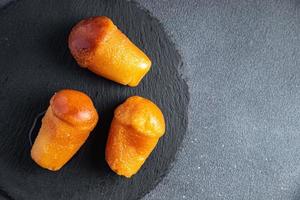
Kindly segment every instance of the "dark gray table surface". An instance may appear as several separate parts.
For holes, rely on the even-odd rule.
[[[234,199],[238,200],[247,199],[257,199],[272,200],[286,199],[296,200],[300,199],[300,64],[300,1],[284,0],[280,1],[270,0],[262,1],[229,0],[225,1],[213,0],[161,0],[157,1],[139,0],[137,1],[161,21],[177,46],[183,57],[185,65],[183,75],[188,82],[190,94],[189,128],[173,168],[158,186],[143,199],[149,200],[168,199]],[[3,4],[9,0],[0,0]]]
[[[189,129],[174,167],[164,180],[151,192],[144,199],[150,200],[165,199],[234,199],[238,200],[247,199],[276,200],[283,199],[300,200],[300,36],[300,1],[283,0],[279,1],[256,1],[234,0],[226,1],[212,0],[171,0],[157,1],[139,0],[140,4],[146,8],[165,25],[166,29],[172,37],[183,57],[185,64],[183,74],[188,82],[190,94]]]

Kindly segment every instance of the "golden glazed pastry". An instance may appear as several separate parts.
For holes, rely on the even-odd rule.
[[[165,133],[165,124],[164,117],[160,109],[151,101],[138,96],[134,96],[127,99],[124,103],[117,107],[114,113],[114,116],[109,133],[108,140],[106,146],[105,158],[111,169],[120,175],[122,175],[128,178],[137,173],[147,158],[155,147],[159,139]]]
[[[60,169],[78,150],[86,140],[96,125],[98,120],[98,114],[90,98],[85,94],[81,92],[73,90],[61,90],[52,97],[50,101],[50,105],[47,110],[45,115],[42,120],[42,125],[36,138],[31,150],[31,157],[37,164],[44,168],[55,171]]]
[[[151,62],[149,58],[122,33],[113,23],[108,17],[103,16],[99,16],[83,20],[73,27],[69,36],[69,48],[74,58],[81,67],[87,68],[93,72],[108,79],[112,80],[121,84],[133,87],[138,85],[141,80],[149,70],[151,66]]]

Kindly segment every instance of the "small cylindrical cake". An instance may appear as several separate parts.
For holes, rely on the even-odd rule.
[[[139,83],[149,70],[151,66],[151,62],[149,58],[118,29],[108,17],[100,16],[83,20],[73,27],[69,36],[69,40],[68,42],[71,53],[80,66],[86,68],[99,75],[116,82],[133,87],[138,85]]]
[[[134,96],[127,99],[124,103],[117,107],[114,113],[114,117],[110,129],[106,148],[105,157],[108,164],[113,171],[128,178],[137,173],[155,147],[159,139],[165,133],[165,124],[164,117],[160,109],[151,101],[138,96]]]
[[[44,168],[54,171],[59,170],[80,148],[96,125],[98,120],[98,115],[91,99],[84,93],[74,90],[61,90],[52,97],[50,101],[50,105],[47,110],[45,115],[42,120],[42,125],[36,138],[31,150],[31,157],[37,164]]]

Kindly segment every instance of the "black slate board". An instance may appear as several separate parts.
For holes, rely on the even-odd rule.
[[[179,55],[158,21],[133,2],[119,1],[79,0],[70,1],[48,0],[21,0],[10,5],[0,11],[0,135],[0,195],[9,199],[130,199],[138,199],[155,187],[169,169],[185,133],[187,124],[188,88],[178,72],[182,64]],[[39,167],[30,158],[30,147],[28,136],[34,118],[48,107],[50,97],[59,89],[70,88],[86,92],[93,100],[100,116],[99,123],[79,152],[59,172],[50,172]],[[153,63],[151,70],[138,87],[134,88],[125,87],[97,76],[87,70],[80,68],[71,57],[67,47],[67,36],[72,26],[81,19],[97,15],[105,15],[110,17],[129,38],[149,55]],[[153,100],[162,110],[166,119],[167,129],[165,135],[137,175],[130,179],[119,177],[110,170],[104,159],[104,150],[108,131],[114,108],[131,95],[139,95]],[[40,124],[38,124],[33,136],[34,138]]]

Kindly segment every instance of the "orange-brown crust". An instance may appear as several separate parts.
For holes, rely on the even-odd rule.
[[[110,19],[104,16],[98,17],[92,17],[81,21],[73,27],[70,33],[68,41],[70,51],[80,66],[84,67],[88,67],[93,61],[93,57],[95,53],[97,46],[103,41],[105,42],[117,28]]]
[[[64,121],[68,123],[81,129],[93,127],[97,123],[98,117],[96,109],[94,107],[92,100],[85,94],[79,91],[71,90],[65,89],[67,90],[62,90],[58,92],[51,98],[50,102],[50,106],[55,116]]]
[[[55,171],[60,169],[78,150],[86,140],[98,121],[98,115],[94,107],[92,102],[88,96],[81,92],[73,90],[62,90],[57,93],[51,98],[50,105],[45,115],[42,120],[42,125],[36,138],[31,150],[31,157],[37,164],[44,168]]]
[[[114,117],[111,126],[106,146],[106,151],[105,156],[110,168],[118,174],[129,178],[137,172],[155,147],[159,139],[165,133],[165,123],[163,115],[158,107],[150,101],[144,98],[135,96],[129,98],[115,110]]]
[[[127,99],[124,103],[117,107],[114,113],[114,118],[120,122],[120,123],[131,127],[135,130],[144,135],[148,137],[160,137],[164,134],[165,130],[165,124],[163,115],[161,111],[154,103],[147,99],[137,96],[132,96]]]
[[[110,19],[104,16],[94,17],[81,21],[73,27],[69,37],[69,49],[79,65],[88,69],[99,75],[124,85],[137,86],[141,80],[150,69],[151,65],[150,59],[137,47],[116,27]]]

